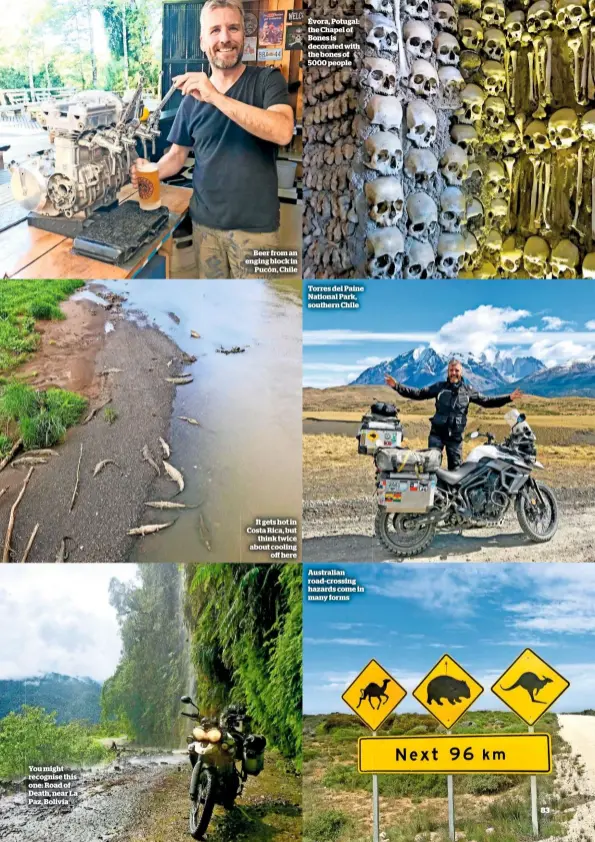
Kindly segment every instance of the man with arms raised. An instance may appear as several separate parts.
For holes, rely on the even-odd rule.
[[[390,375],[385,375],[385,382],[401,396],[413,400],[435,399],[435,413],[431,419],[431,427],[427,447],[446,451],[448,463],[448,470],[455,470],[462,462],[463,435],[466,426],[469,403],[475,403],[483,407],[500,407],[520,398],[523,392],[516,388],[511,394],[491,397],[481,394],[464,380],[462,364],[458,359],[454,358],[449,361],[446,381],[438,382],[420,389],[413,388],[399,383]]]
[[[246,66],[242,62],[244,46],[244,14],[241,0],[208,0],[202,8],[200,44],[210,63],[211,76],[201,72],[187,73],[174,79],[184,96],[168,139],[172,146],[159,162],[159,177],[163,179],[178,173],[184,165],[190,150],[194,150],[195,160],[192,197],[190,205],[199,278],[246,277],[255,272],[243,262],[254,249],[274,249],[279,247],[278,229],[280,216],[276,164],[277,146],[289,144],[293,136],[294,119],[285,80],[280,71],[271,67]],[[132,167],[132,183],[136,185],[136,167]]]

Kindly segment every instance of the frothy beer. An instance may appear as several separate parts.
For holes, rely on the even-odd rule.
[[[137,163],[137,173],[140,204],[141,209],[146,210],[153,210],[161,207],[160,190],[160,185],[158,167],[156,163],[146,162],[148,163]]]

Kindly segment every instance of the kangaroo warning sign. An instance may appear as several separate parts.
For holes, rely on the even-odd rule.
[[[570,685],[566,679],[530,649],[526,649],[492,686],[491,690],[498,697],[524,721],[531,727],[548,710]]]
[[[407,694],[405,690],[376,660],[372,659],[345,691],[342,696],[343,701],[350,707],[371,730],[377,731],[388,716]]]
[[[447,729],[451,728],[477,699],[485,689],[449,655],[445,654],[432,669],[413,692],[413,696]]]

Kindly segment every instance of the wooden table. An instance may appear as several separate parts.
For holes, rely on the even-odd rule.
[[[6,277],[16,279],[56,279],[115,280],[136,277],[157,254],[164,258],[166,269],[164,276],[169,278],[169,267],[173,244],[172,234],[183,218],[188,208],[192,191],[188,188],[161,184],[162,203],[171,211],[167,227],[162,230],[152,243],[146,244],[131,262],[120,267],[72,253],[73,239],[28,225],[26,220],[0,233],[0,278]],[[138,192],[130,184],[120,192],[120,203],[136,197]]]

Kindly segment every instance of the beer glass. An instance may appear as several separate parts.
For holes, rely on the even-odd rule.
[[[160,185],[158,167],[156,163],[147,162],[145,163],[137,163],[136,168],[137,172],[139,195],[139,202],[141,210],[153,210],[161,207],[160,190]]]

